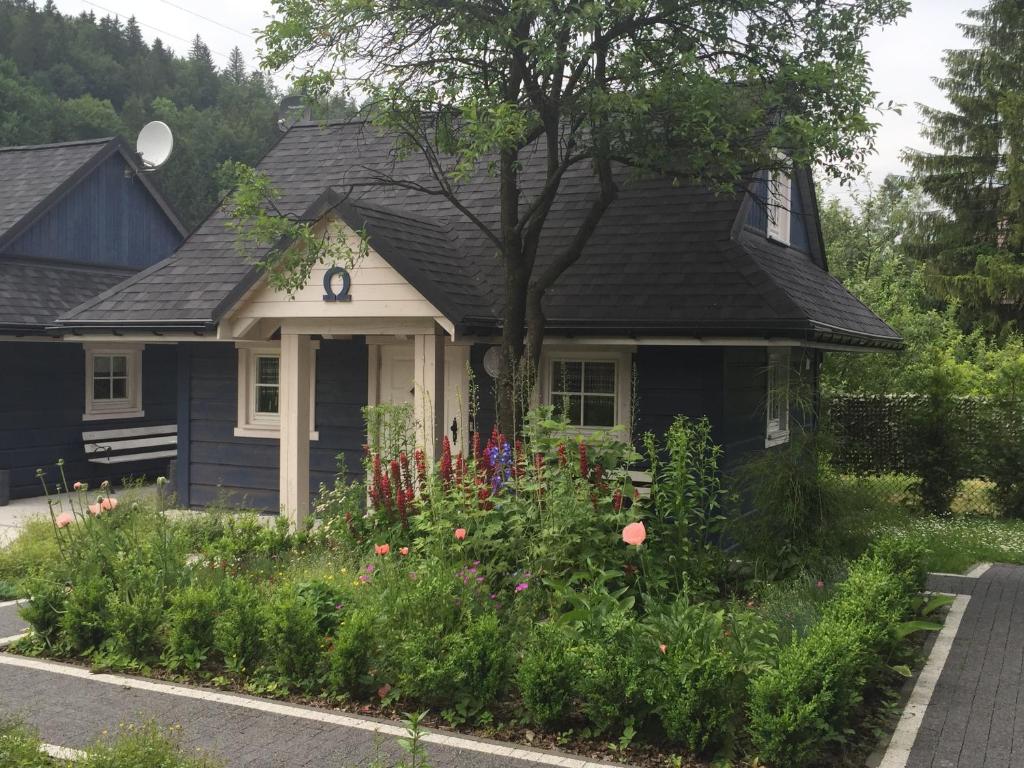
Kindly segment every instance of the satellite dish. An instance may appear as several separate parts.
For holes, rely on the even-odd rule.
[[[145,170],[155,170],[164,164],[171,154],[173,147],[173,137],[170,129],[163,121],[152,121],[143,126],[138,135],[136,149],[142,160]]]
[[[308,117],[305,100],[302,95],[293,94],[285,97],[281,100],[277,110],[278,118],[277,124],[280,132],[287,132],[289,128],[301,119]]]

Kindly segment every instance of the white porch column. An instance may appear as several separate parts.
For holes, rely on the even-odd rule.
[[[417,442],[421,444],[430,463],[440,454],[441,441],[445,431],[444,422],[445,411],[444,378],[444,336],[441,328],[435,324],[433,334],[416,334],[414,342],[414,416],[417,427]]]
[[[311,348],[308,335],[281,333],[281,341],[279,402],[280,422],[280,476],[279,485],[281,511],[287,516],[292,531],[302,526],[309,511],[310,492],[309,477],[310,429],[310,396]]]

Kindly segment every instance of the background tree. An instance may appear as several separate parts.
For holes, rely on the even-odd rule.
[[[132,147],[138,130],[151,119],[165,119],[175,133],[176,149],[171,161],[152,176],[190,228],[198,224],[221,198],[215,171],[224,160],[256,163],[278,136],[276,111],[279,95],[270,79],[245,74],[245,60],[236,48],[222,73],[217,70],[211,51],[197,36],[186,59],[179,58],[158,39],[148,46],[134,17],[123,23],[112,17],[98,19],[91,12],[74,17],[62,15],[51,1],[41,8],[24,0],[0,0],[0,145],[41,143],[122,135]]]
[[[356,0],[275,0],[276,15],[264,32],[265,64],[272,68],[297,67],[296,85],[318,99],[339,88],[343,94],[366,94],[374,121],[396,135],[401,151],[421,153],[432,171],[432,182],[420,185],[402,177],[379,180],[443,196],[482,230],[504,266],[502,368],[498,381],[498,419],[507,430],[514,422],[513,380],[517,369],[535,370],[545,329],[544,292],[580,257],[606,209],[617,199],[620,166],[703,181],[726,192],[743,188],[753,170],[778,167],[781,148],[798,164],[816,160],[834,176],[856,171],[870,146],[873,126],[865,113],[873,98],[861,41],[871,27],[893,21],[908,9],[904,0],[737,0],[733,2],[577,1],[502,0],[494,3],[391,0],[371,4]],[[541,237],[564,175],[578,165],[590,169],[596,184],[586,213],[564,249],[540,254]],[[501,221],[493,226],[478,219],[460,192],[460,181],[482,171],[496,175]],[[526,148],[535,143],[542,149],[543,179],[538,189],[527,189],[522,182]],[[287,262],[305,276],[324,252],[310,247],[308,259]]]
[[[928,284],[938,296],[956,299],[961,304],[961,317],[966,327],[979,326],[998,333],[1019,325],[1024,317],[1024,82],[1024,5],[1017,0],[993,0],[982,9],[965,11],[969,21],[959,26],[974,46],[969,49],[947,51],[944,59],[947,75],[933,79],[950,102],[949,110],[921,106],[925,122],[923,134],[940,152],[909,151],[905,156],[918,183],[939,207],[929,214],[927,226],[914,246],[928,263]]]

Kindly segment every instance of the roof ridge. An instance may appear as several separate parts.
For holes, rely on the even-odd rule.
[[[50,257],[25,255],[7,252],[8,253],[0,253],[0,262],[22,264],[31,266],[54,267],[92,272],[97,271],[111,272],[118,271],[125,273],[126,278],[141,270],[131,266],[68,260]]]
[[[29,145],[17,145],[4,147],[0,146],[0,152],[27,151],[31,151],[94,144],[106,144],[117,139],[117,136],[102,137],[104,138],[75,140],[69,141],[45,144]]]

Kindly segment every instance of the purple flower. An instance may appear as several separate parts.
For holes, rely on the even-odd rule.
[[[525,582],[516,585],[515,592],[518,593],[526,590],[529,586],[529,584]]]
[[[484,577],[482,576],[478,576],[476,579],[477,583],[483,583],[484,581]]]
[[[375,565],[371,563],[366,565],[365,569],[367,573],[373,573],[375,569]]]

